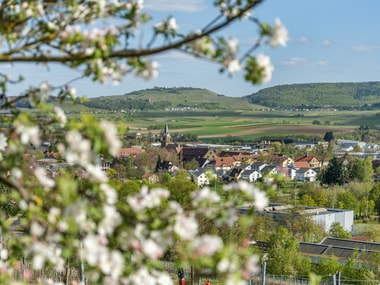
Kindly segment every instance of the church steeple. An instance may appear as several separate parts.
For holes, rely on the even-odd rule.
[[[169,136],[169,130],[167,122],[165,125],[164,132],[163,134],[165,135],[168,134]]]
[[[166,147],[171,141],[171,137],[169,133],[169,131],[168,124],[166,123],[162,134],[161,137],[161,147]]]

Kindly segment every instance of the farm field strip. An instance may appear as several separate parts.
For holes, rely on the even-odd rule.
[[[361,111],[297,112],[283,111],[271,112],[251,112],[237,113],[233,116],[229,113],[225,116],[210,112],[210,116],[205,116],[203,112],[199,117],[196,112],[190,116],[167,116],[166,112],[162,112],[162,116],[153,117],[129,117],[125,114],[93,114],[96,120],[106,119],[114,122],[118,124],[120,132],[126,132],[127,129],[131,132],[151,133],[156,134],[161,132],[167,122],[171,133],[184,133],[196,135],[200,138],[210,138],[230,136],[251,137],[255,137],[272,135],[291,135],[295,134],[316,135],[323,135],[326,131],[331,131],[337,134],[348,133],[362,125],[375,125],[379,126],[380,120],[379,112],[373,111]],[[316,120],[320,124],[315,124]]]

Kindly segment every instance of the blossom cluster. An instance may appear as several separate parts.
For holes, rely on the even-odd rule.
[[[78,124],[70,124],[61,106],[52,106],[47,103],[49,97],[59,89],[58,99],[76,101],[76,90],[66,84],[57,88],[51,82],[43,81],[39,86],[28,88],[18,100],[26,98],[34,112],[19,110],[11,102],[7,102],[11,117],[0,131],[0,182],[8,191],[1,192],[2,216],[2,232],[9,234],[8,219],[19,218],[24,235],[10,240],[8,246],[0,248],[0,269],[11,285],[22,256],[31,261],[35,270],[51,267],[60,272],[71,264],[81,263],[86,278],[99,284],[173,284],[173,280],[159,263],[170,250],[175,252],[177,265],[193,265],[206,268],[224,276],[227,284],[244,284],[257,270],[257,258],[247,244],[228,243],[216,234],[202,233],[198,220],[200,216],[214,221],[217,227],[234,227],[240,219],[236,208],[244,201],[250,201],[255,209],[261,210],[267,202],[264,192],[249,184],[239,183],[224,188],[232,195],[226,201],[208,187],[192,192],[191,209],[185,209],[177,202],[171,200],[169,189],[142,187],[139,193],[120,198],[109,177],[100,167],[100,160],[104,157],[111,158],[117,155],[121,144],[117,127],[108,121],[97,122],[83,116]],[[256,1],[214,1],[224,21],[219,27],[216,22],[196,32],[182,34],[174,16],[150,26],[153,30],[153,38],[144,46],[134,40],[139,27],[150,22],[151,18],[143,12],[143,0],[122,1],[69,1],[63,6],[61,2],[33,1],[14,1],[1,10],[3,48],[0,53],[6,62],[33,61],[47,65],[51,62],[61,63],[89,78],[102,83],[112,80],[116,85],[128,74],[147,79],[157,78],[159,65],[150,56],[172,49],[179,49],[195,56],[216,62],[231,75],[243,70],[247,80],[256,83],[269,82],[274,69],[267,55],[244,54],[237,38],[218,36],[209,31],[217,32],[235,19],[259,25],[261,36],[272,46],[285,46],[288,40],[288,32],[279,19],[271,29],[256,20],[252,21],[251,11]],[[30,149],[37,148],[45,137],[58,137],[56,146],[60,159],[69,166],[54,176],[34,160],[27,161],[20,158]],[[0,75],[0,89],[5,92],[11,81],[8,75]],[[24,282],[35,282],[30,273],[24,274]],[[159,37],[163,38],[163,46],[156,44]]]

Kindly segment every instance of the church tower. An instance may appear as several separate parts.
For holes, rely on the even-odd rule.
[[[171,143],[171,137],[169,133],[169,130],[168,125],[166,122],[165,127],[161,136],[161,147],[165,147],[169,144]]]

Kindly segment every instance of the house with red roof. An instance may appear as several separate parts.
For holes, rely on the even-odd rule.
[[[316,168],[321,167],[321,163],[317,158],[316,156],[307,154],[296,158],[295,161],[296,162],[307,162],[309,166],[308,167],[312,168]]]

